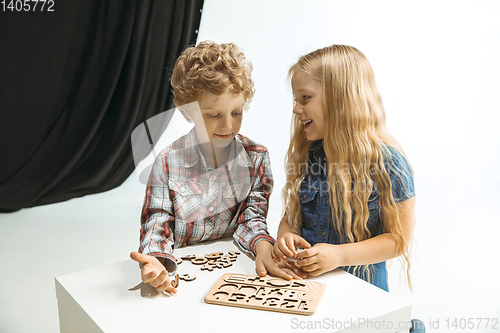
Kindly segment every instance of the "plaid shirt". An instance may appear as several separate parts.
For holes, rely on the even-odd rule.
[[[259,241],[264,240],[274,243],[274,239],[268,234],[266,221],[269,197],[272,191],[273,181],[268,152],[266,148],[239,134],[232,140],[230,154],[225,165],[215,169],[206,163],[193,129],[187,134],[166,147],[158,156],[153,166],[147,186],[141,217],[140,252],[158,257],[167,258],[174,262],[166,263],[172,265],[175,261],[172,255],[173,249],[205,241],[213,240],[232,235],[241,248],[248,252],[255,253],[255,246]]]

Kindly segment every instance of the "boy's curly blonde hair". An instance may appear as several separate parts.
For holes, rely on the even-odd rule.
[[[189,47],[177,58],[171,77],[171,84],[173,89],[174,99],[174,103],[177,107],[200,100],[206,92],[208,92],[218,95],[225,93],[229,88],[231,92],[238,94],[243,93],[245,100],[245,108],[247,108],[254,94],[254,86],[251,77],[253,67],[250,61],[246,59],[242,51],[234,43],[224,44],[220,44],[210,41],[202,41],[198,45]]]

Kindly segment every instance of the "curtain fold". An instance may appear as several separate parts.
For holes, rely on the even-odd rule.
[[[173,99],[169,83],[170,73],[176,58],[186,47],[196,41],[196,32],[199,26],[203,1],[161,0],[112,1],[94,0],[57,2],[53,12],[1,12],[0,17],[0,211],[7,212],[34,206],[58,202],[85,195],[109,190],[122,184],[135,168],[131,149],[130,136],[134,128],[153,116],[173,107]],[[166,128],[168,120],[161,127]]]

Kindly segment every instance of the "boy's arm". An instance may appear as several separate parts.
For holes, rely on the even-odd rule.
[[[274,245],[275,240],[268,233],[266,220],[269,198],[274,184],[273,180],[268,152],[266,151],[260,163],[256,166],[255,173],[253,177],[253,183],[249,194],[244,202],[238,218],[237,227],[233,235],[234,238],[242,248],[242,249],[255,255],[256,253],[256,245],[261,241],[267,241]]]
[[[172,254],[174,243],[174,234],[171,227],[175,222],[173,211],[173,203],[171,199],[168,184],[168,178],[166,175],[168,171],[168,166],[164,165],[162,155],[160,155],[154,163],[146,189],[146,193],[141,215],[141,222],[140,243],[139,252],[156,257],[165,267],[167,271],[172,272],[176,270],[176,261]]]

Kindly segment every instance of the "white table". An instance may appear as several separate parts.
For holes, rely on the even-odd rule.
[[[404,331],[398,326],[400,322],[410,322],[412,305],[354,276],[339,269],[322,275],[313,279],[328,285],[315,315],[307,316],[207,304],[203,298],[223,273],[239,273],[255,275],[255,265],[251,258],[242,253],[232,267],[211,271],[201,271],[200,267],[189,262],[184,262],[178,266],[177,274],[187,273],[196,276],[196,280],[190,282],[180,281],[177,295],[157,294],[155,290],[148,285],[142,284],[138,264],[130,260],[55,278],[61,333],[126,332],[263,332],[390,332]],[[190,253],[199,256],[214,252],[226,252],[238,249],[230,238],[175,250],[176,258]]]

